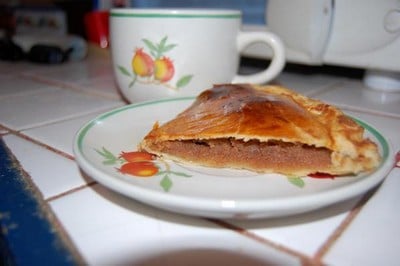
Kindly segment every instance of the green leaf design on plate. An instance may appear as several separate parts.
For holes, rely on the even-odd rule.
[[[288,181],[294,185],[300,188],[303,188],[305,186],[305,182],[304,182],[303,178],[296,176],[287,176]]]
[[[112,165],[123,162],[124,160],[114,155],[108,150],[105,148],[103,146],[101,150],[95,149],[96,152],[101,155],[104,159],[104,160],[102,163],[105,165]]]
[[[161,187],[163,188],[165,192],[168,192],[172,186],[172,184],[173,184],[171,179],[169,177],[167,173],[162,179],[160,183]]]
[[[172,171],[170,170],[166,170],[164,171],[160,171],[156,174],[159,175],[168,175],[170,174],[182,177],[192,177],[192,176],[185,173]]]
[[[187,75],[182,77],[177,81],[176,86],[178,88],[180,88],[186,86],[191,80],[192,79],[193,75]]]
[[[193,176],[180,172],[170,171],[170,173],[176,175],[176,176],[185,177],[191,177]]]

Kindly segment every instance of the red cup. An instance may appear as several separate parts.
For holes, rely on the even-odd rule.
[[[88,41],[98,44],[101,48],[107,48],[109,45],[109,11],[93,11],[86,14],[84,18],[85,29]]]

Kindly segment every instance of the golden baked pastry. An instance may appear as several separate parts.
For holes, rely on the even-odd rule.
[[[336,107],[329,105],[318,100],[312,99],[280,86],[261,86],[246,84],[221,84],[201,93],[192,105],[170,121],[162,125],[156,124],[139,145],[140,149],[162,157],[184,163],[213,167],[245,169],[266,173],[272,172],[300,176],[316,173],[323,173],[335,175],[355,174],[373,169],[379,164],[380,158],[376,144],[363,137],[364,129]]]

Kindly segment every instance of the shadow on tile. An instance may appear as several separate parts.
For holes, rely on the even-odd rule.
[[[246,229],[276,228],[280,228],[289,226],[305,224],[326,220],[340,216],[344,216],[339,219],[344,219],[346,215],[355,210],[362,207],[363,204],[367,197],[367,199],[380,188],[381,184],[377,186],[364,194],[354,197],[323,208],[301,214],[284,217],[276,218],[253,220],[241,221],[227,220],[228,223],[231,223]]]
[[[168,222],[183,224],[194,226],[192,225],[212,228],[216,226],[212,223],[200,217],[189,216],[176,213],[170,212],[145,204],[126,196],[119,193],[113,191],[107,188],[102,185],[97,183],[91,187],[98,195],[115,204],[131,212],[157,220],[162,220]]]
[[[223,220],[229,224],[233,224],[246,229],[269,228],[282,227],[294,225],[305,224],[331,218],[336,216],[345,215],[357,206],[363,196],[361,195],[321,209],[296,215],[276,218],[269,218],[249,220],[243,220],[225,219]],[[206,217],[197,217],[166,211],[140,202],[106,188],[100,184],[92,186],[93,190],[102,197],[130,211],[159,220],[163,220],[169,222],[208,227],[215,227],[212,224],[214,219],[209,219]]]
[[[172,265],[176,266],[185,265],[199,266],[206,265],[229,265],[233,266],[238,265],[277,265],[277,261],[272,260],[270,261],[266,261],[246,254],[242,254],[236,251],[232,250],[203,249],[192,249],[188,248],[188,249],[169,251],[158,254],[154,254],[150,257],[137,260],[133,257],[131,261],[125,261],[121,264],[132,265]]]

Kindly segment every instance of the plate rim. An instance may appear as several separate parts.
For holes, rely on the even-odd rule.
[[[242,199],[238,200],[230,199],[224,200],[211,198],[193,197],[152,190],[143,187],[139,187],[116,178],[102,171],[91,164],[89,160],[85,157],[83,150],[84,139],[88,132],[96,125],[98,121],[103,121],[112,116],[140,107],[167,103],[177,101],[184,101],[195,100],[194,96],[168,98],[157,100],[130,104],[116,108],[99,115],[86,123],[78,130],[74,137],[73,150],[76,162],[86,173],[101,184],[117,192],[141,202],[151,205],[158,208],[167,209],[171,211],[186,214],[196,215],[195,212],[209,212],[208,217],[223,218],[230,214],[245,213],[255,213],[282,210],[292,210],[294,205],[296,209],[302,209],[313,204],[312,210],[325,206],[343,201],[356,196],[374,187],[382,181],[388,174],[391,170],[394,162],[391,159],[393,151],[389,142],[376,128],[361,119],[350,116],[350,117],[372,134],[377,140],[382,150],[382,161],[378,168],[371,174],[364,177],[359,182],[355,182],[326,191],[321,191],[311,194],[290,197],[271,199]],[[157,205],[160,201],[164,202],[163,206]],[[339,192],[341,196],[340,199],[336,196]],[[189,209],[193,211],[183,211],[182,209]],[[315,198],[320,199],[315,204]],[[270,217],[267,215],[261,215],[261,217]],[[321,198],[321,194],[326,196]]]

